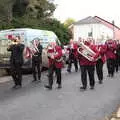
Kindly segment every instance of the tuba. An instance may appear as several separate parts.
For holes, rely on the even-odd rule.
[[[97,54],[87,46],[82,42],[81,43],[80,41],[79,46],[77,50],[79,54],[80,54],[90,61],[93,61],[94,60],[94,56]]]

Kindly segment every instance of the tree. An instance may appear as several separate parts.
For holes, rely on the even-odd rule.
[[[63,24],[59,21],[55,19],[48,19],[46,23],[49,23],[45,26],[48,27],[46,29],[50,30],[54,32],[55,32],[62,44],[67,44],[68,43],[70,38],[71,38],[71,35],[68,29],[68,28],[65,27],[64,24]]]
[[[0,29],[18,28],[29,28],[45,30],[49,30],[55,32],[62,44],[67,44],[69,40],[71,37],[71,35],[67,27],[59,21],[51,17],[56,7],[56,6],[53,2],[53,0],[52,1],[50,0],[0,0],[0,2],[3,1],[2,5],[1,3],[0,6],[0,16],[1,18],[0,20],[2,20],[0,25]],[[1,19],[3,18],[4,18],[8,21],[7,22],[4,20]],[[6,22],[3,22],[4,21]]]
[[[12,7],[15,1],[16,0],[0,0],[0,21],[1,23],[5,23],[10,24],[11,20],[12,22],[12,16],[13,18],[12,13]]]
[[[17,15],[18,17],[27,16],[31,18],[41,19],[46,18],[51,16],[55,10],[56,7],[54,3],[47,0],[16,0],[16,1],[13,7],[13,14],[16,18]]]
[[[69,19],[66,19],[64,23],[65,27],[69,27],[71,24],[75,22],[76,21],[72,18],[67,18]]]
[[[46,18],[51,17],[56,7],[56,5],[52,2],[49,0],[0,0],[0,22],[6,22],[10,24],[11,20],[12,22],[13,17],[18,17],[29,16],[31,18],[42,19]]]
[[[24,15],[26,11],[27,6],[30,4],[30,0],[15,0],[15,1],[12,8],[13,16],[15,17],[19,17],[24,16]]]

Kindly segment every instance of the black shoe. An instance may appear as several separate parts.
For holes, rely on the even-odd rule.
[[[38,80],[34,80],[31,82],[36,82]]]
[[[60,85],[59,84],[57,88],[60,89],[63,87]]]
[[[41,79],[38,78],[38,82],[41,82]]]
[[[111,74],[111,78],[115,77],[114,76],[114,74]]]
[[[75,69],[75,72],[78,72],[78,69]]]
[[[18,86],[16,85],[15,85],[11,88],[14,89]]]
[[[68,69],[67,72],[71,73],[71,70]]]
[[[103,84],[103,81],[101,80],[99,80],[99,84]]]
[[[86,87],[80,87],[80,90],[85,91],[86,89]]]
[[[13,89],[18,89],[22,87],[21,85],[17,85],[13,86]]]
[[[46,85],[45,84],[45,88],[50,89],[48,90],[52,90],[52,86]]]
[[[41,80],[39,80],[37,81],[41,83]]]
[[[17,85],[16,88],[17,89],[21,88],[22,86],[21,85]]]
[[[41,77],[38,77],[39,82],[41,79]]]
[[[110,74],[108,74],[107,77],[110,77]]]
[[[94,88],[94,86],[91,86],[90,89],[93,90]]]

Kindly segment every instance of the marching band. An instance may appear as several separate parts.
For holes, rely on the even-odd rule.
[[[110,39],[105,42],[105,44],[101,44],[97,45],[90,40],[89,39],[85,40],[84,41],[80,40],[76,42],[71,39],[69,44],[67,50],[69,54],[68,66],[67,67],[67,72],[71,73],[71,67],[73,62],[74,64],[76,73],[78,70],[78,64],[79,62],[81,73],[80,71],[81,76],[81,80],[82,86],[81,85],[79,89],[83,91],[87,89],[87,73],[89,77],[89,79],[90,89],[93,90],[95,86],[95,79],[94,74],[95,76],[95,69],[97,75],[99,84],[103,84],[103,75],[104,77],[103,70],[103,66],[106,61],[108,73],[108,77],[114,77],[115,69],[117,73],[118,72],[118,68],[120,65],[120,45],[119,41],[117,41]],[[53,76],[54,72],[55,72],[57,80],[56,82],[58,86],[58,89],[62,88],[62,76],[61,71],[63,67],[63,54],[61,46],[57,45],[57,43],[55,42],[51,42],[47,47],[47,54],[49,66],[48,67],[48,84],[44,87],[50,90],[52,90],[53,84]],[[10,61],[11,67],[11,74],[13,78],[15,85],[13,88],[17,88],[18,86],[22,87],[22,82],[21,84],[22,79],[21,68],[23,64],[23,57],[24,45],[20,43],[20,37],[16,37],[14,40],[13,38],[14,44],[10,45],[7,50],[12,52],[11,53],[11,57]],[[42,61],[42,56],[41,58],[42,52],[42,46],[39,41],[39,44],[35,45],[34,47],[36,51],[32,55],[32,59],[33,77],[35,82],[37,80],[36,73],[36,66],[38,70],[38,78],[40,81],[41,77],[41,73],[40,68]]]

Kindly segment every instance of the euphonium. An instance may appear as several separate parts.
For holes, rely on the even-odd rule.
[[[96,54],[93,50],[92,50],[82,42],[81,43],[80,41],[79,46],[77,50],[79,54],[80,54],[90,61],[93,61],[94,57]]]

